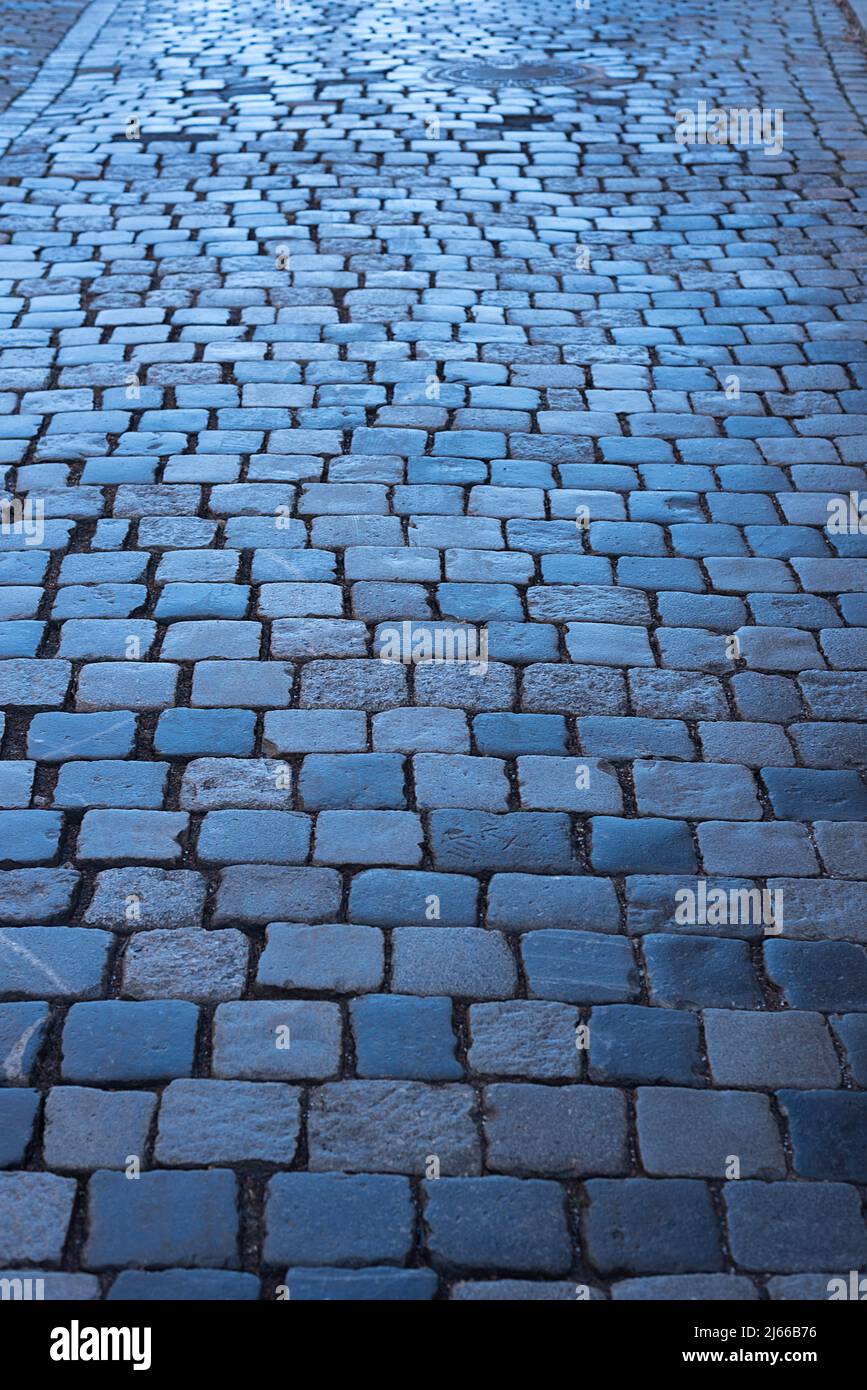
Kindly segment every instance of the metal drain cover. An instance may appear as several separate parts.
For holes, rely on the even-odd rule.
[[[518,62],[514,64],[504,64],[483,61],[463,60],[438,65],[428,73],[433,78],[458,84],[494,88],[595,83],[606,80],[603,70],[581,63],[553,62]]]

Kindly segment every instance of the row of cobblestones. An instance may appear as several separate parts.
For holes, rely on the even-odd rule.
[[[755,6],[518,0],[274,4],[271,0],[95,0],[0,126],[0,465],[5,475],[0,553],[0,1073],[0,1275],[45,1278],[46,1297],[86,1299],[813,1299],[867,1260],[867,897],[864,760],[867,686],[867,320],[864,305],[865,44],[835,0]],[[676,113],[699,104],[776,111],[781,145],[679,142]]]

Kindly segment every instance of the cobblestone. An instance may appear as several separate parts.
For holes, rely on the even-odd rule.
[[[156,0],[0,0],[0,705],[0,1266],[46,1278],[46,1298],[198,1301],[272,1298],[282,1284],[300,1301],[553,1300],[729,1300],[825,1298],[828,1273],[863,1268],[867,1043],[867,535],[867,316],[864,311],[863,156],[867,52],[837,0],[747,7],[494,0],[488,6],[373,0],[366,7],[266,0],[200,7]],[[782,118],[778,151],[753,128],[737,143],[684,142],[677,111],[693,91]],[[586,60],[583,83],[455,76],[454,62],[548,63]]]

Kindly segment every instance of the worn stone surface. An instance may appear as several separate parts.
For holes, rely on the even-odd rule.
[[[866,46],[836,0],[742,6],[555,0],[372,0],[364,6],[261,0],[191,6],[180,0],[0,0],[0,1060],[0,1264],[46,1271],[46,1298],[198,1299],[405,1300],[619,1300],[817,1298],[830,1273],[863,1268],[867,1052],[867,319],[863,249]],[[686,121],[693,93],[714,98],[725,124],[721,141]]]

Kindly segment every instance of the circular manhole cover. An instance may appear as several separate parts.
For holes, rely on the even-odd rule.
[[[470,60],[460,60],[441,64],[430,70],[431,77],[461,85],[469,85],[493,88],[596,83],[604,80],[606,74],[600,69],[578,62],[519,62],[512,64]]]

